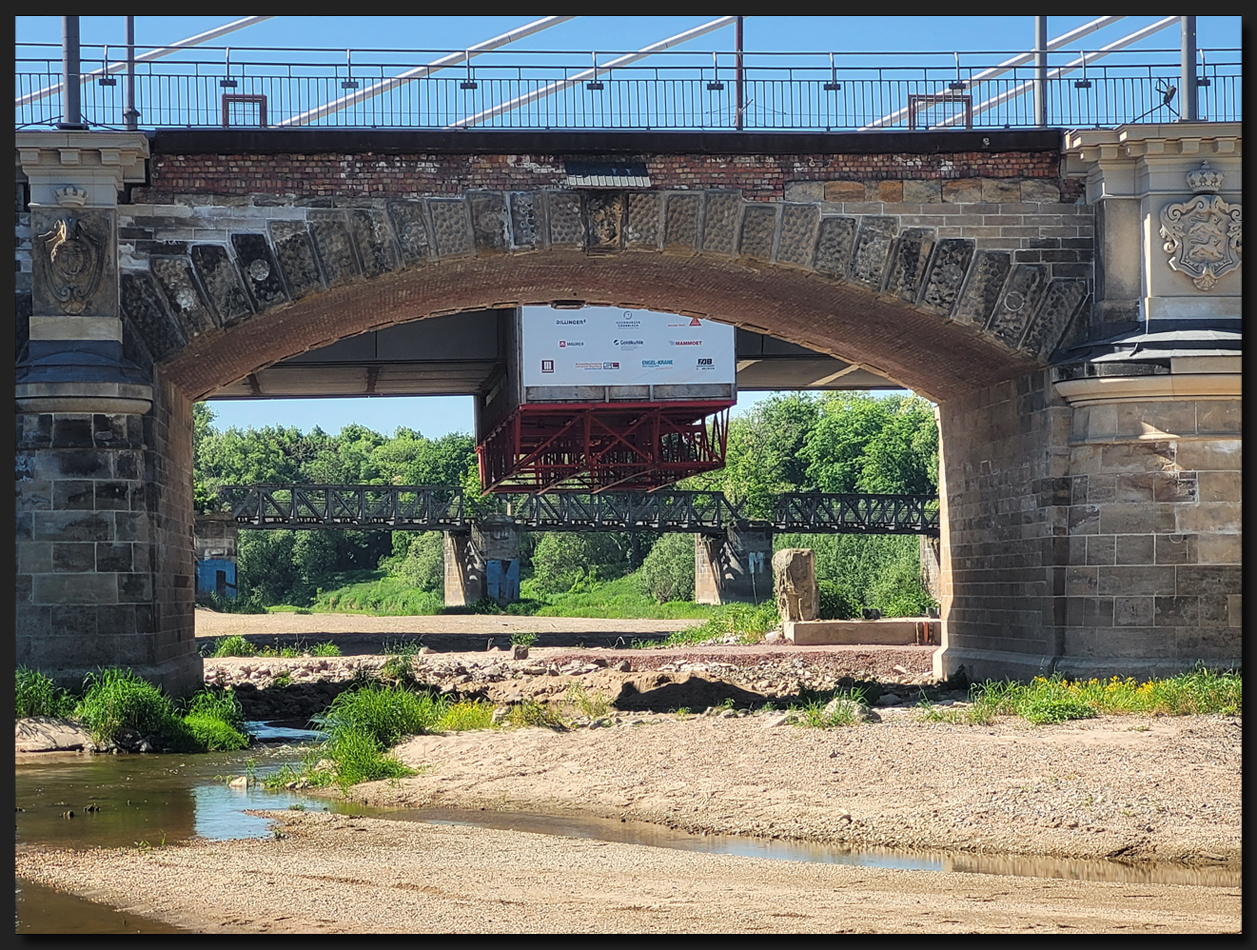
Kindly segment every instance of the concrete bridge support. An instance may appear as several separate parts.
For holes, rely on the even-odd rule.
[[[450,606],[469,606],[486,597],[501,606],[518,602],[520,594],[520,573],[519,528],[510,517],[492,516],[474,523],[470,532],[446,532],[444,549],[445,605]]]
[[[774,598],[772,566],[773,528],[757,526],[738,527],[729,526],[724,536],[695,535],[695,602],[700,604],[757,603]]]
[[[18,341],[16,491],[17,568],[16,663],[42,669],[66,685],[80,685],[84,675],[104,665],[122,665],[178,694],[200,685],[202,665],[194,643],[190,401],[156,380],[146,353],[125,350],[118,308],[117,195],[127,182],[144,181],[148,140],[134,133],[63,132],[18,137],[18,158],[29,189],[31,307],[28,339]]]

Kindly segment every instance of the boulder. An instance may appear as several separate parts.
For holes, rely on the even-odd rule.
[[[782,622],[817,620],[819,615],[819,589],[816,581],[814,552],[810,549],[786,548],[773,555],[774,588]]]

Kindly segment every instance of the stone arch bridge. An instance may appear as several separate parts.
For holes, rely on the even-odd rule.
[[[177,689],[196,681],[200,668],[193,641],[191,404],[281,361],[357,335],[424,318],[533,304],[624,306],[698,315],[804,346],[922,393],[938,403],[941,437],[943,644],[937,671],[1026,676],[1040,671],[1145,673],[1240,659],[1240,126],[1221,123],[1180,123],[1071,133],[1058,130],[847,134],[292,131],[24,132],[18,133],[17,660],[71,678],[102,663],[126,663]]]

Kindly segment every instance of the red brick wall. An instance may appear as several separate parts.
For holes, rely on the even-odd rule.
[[[151,157],[151,186],[134,190],[133,201],[161,203],[176,194],[202,193],[219,195],[292,194],[314,197],[374,197],[455,194],[474,189],[530,190],[562,187],[565,177],[563,155],[459,155],[437,154],[387,155],[366,152],[361,154],[191,155],[161,154]],[[1081,194],[1079,182],[1061,179],[1059,152],[1021,152],[926,154],[901,153],[808,155],[653,155],[645,158],[653,186],[662,189],[728,188],[741,191],[748,200],[782,200],[787,181],[949,180],[971,178],[1039,178],[1060,184],[1063,201],[1072,202]]]

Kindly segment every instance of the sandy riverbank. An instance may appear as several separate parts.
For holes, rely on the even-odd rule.
[[[825,731],[777,723],[766,714],[727,718],[622,712],[606,727],[563,732],[529,729],[415,737],[396,751],[421,774],[396,782],[359,786],[353,797],[378,805],[590,816],[704,833],[745,835],[845,845],[1180,864],[1201,870],[1239,869],[1242,860],[1241,717],[1105,717],[1037,728],[1015,719],[976,727],[924,722],[918,709],[903,706],[880,709],[882,721]],[[1241,932],[1240,887],[1070,880],[784,862],[486,829],[287,812],[276,817],[286,838],[123,851],[18,852],[18,875],[203,932],[618,932]],[[805,665],[843,662],[822,650],[797,655]]]

